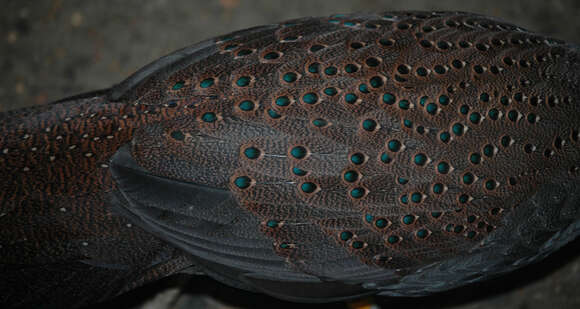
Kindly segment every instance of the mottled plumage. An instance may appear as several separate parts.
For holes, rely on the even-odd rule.
[[[0,170],[5,177],[0,184],[0,291],[0,303],[19,307],[41,302],[55,306],[76,306],[105,299],[154,279],[193,267],[224,283],[290,300],[311,302],[347,299],[367,294],[418,296],[448,289],[504,273],[542,258],[576,237],[580,228],[580,87],[580,61],[577,47],[485,16],[446,12],[394,12],[382,14],[337,15],[325,18],[307,18],[244,30],[196,44],[156,61],[113,88],[71,98],[45,106],[0,114]]]

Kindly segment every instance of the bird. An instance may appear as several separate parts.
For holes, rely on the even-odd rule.
[[[45,105],[0,113],[0,304],[4,307],[78,307],[106,300],[149,282],[177,273],[203,274],[230,286],[296,302],[327,302],[354,299],[370,295],[420,297],[496,277],[542,259],[577,237],[580,230],[580,57],[578,46],[536,33],[492,17],[465,12],[429,11],[397,11],[377,13],[355,13],[303,18],[233,32],[186,47],[145,66],[124,81],[109,88],[67,98]]]

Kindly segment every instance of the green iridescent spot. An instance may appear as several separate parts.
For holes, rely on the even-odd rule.
[[[350,158],[351,162],[356,165],[360,165],[360,164],[364,163],[365,159],[365,156],[361,153],[354,153],[356,154],[352,154]]]
[[[402,145],[401,144],[398,140],[390,140],[387,144],[388,149],[393,152],[398,152],[401,148]]]
[[[179,81],[177,82],[173,85],[172,90],[178,90],[182,88],[185,84],[185,81]]]
[[[324,71],[326,75],[333,75],[337,74],[337,68],[333,66],[332,66],[325,68],[325,70]]]
[[[293,167],[292,171],[294,175],[299,176],[304,176],[308,173],[306,171],[296,167]]]
[[[301,189],[304,193],[313,193],[316,189],[317,188],[316,184],[315,184],[311,182],[304,182],[306,183],[302,183],[300,187]]]
[[[291,247],[291,245],[287,243],[282,243],[278,246],[282,249],[290,249]]]
[[[517,111],[513,110],[509,111],[507,115],[509,120],[513,122],[517,121],[518,119],[519,113]]]
[[[487,190],[492,190],[496,189],[497,183],[493,180],[488,180],[485,182],[485,186]]]
[[[202,80],[200,83],[200,87],[202,88],[206,88],[210,87],[214,85],[214,78],[209,78]]]
[[[444,193],[443,192],[445,187],[444,186],[442,183],[437,183],[433,185],[433,193],[438,194]]]
[[[484,155],[488,157],[492,157],[494,155],[495,151],[495,147],[489,144],[488,144],[484,146],[483,151]]]
[[[299,159],[303,159],[307,154],[307,150],[305,147],[301,146],[297,146],[292,148],[290,153],[294,158]]]
[[[443,132],[441,133],[440,133],[439,137],[442,142],[447,143],[450,141],[451,137],[450,133],[448,132]]]
[[[379,87],[383,86],[384,83],[382,78],[377,76],[375,76],[371,78],[369,82],[371,86],[371,87],[375,88],[379,88]]]
[[[514,100],[518,102],[522,102],[523,101],[524,95],[521,93],[518,93],[514,94]]]
[[[426,102],[427,102],[428,98],[427,96],[423,96],[419,99],[419,103],[421,106],[425,106]]]
[[[502,96],[500,99],[501,104],[505,106],[509,105],[510,99],[506,96]]]
[[[507,147],[511,145],[512,139],[508,136],[503,136],[501,139],[500,143],[501,143],[503,147]]]
[[[464,115],[467,115],[469,111],[469,106],[466,105],[462,105],[460,108],[460,113]]]
[[[278,227],[279,223],[279,221],[275,220],[270,220],[266,222],[266,225],[270,228],[274,228]]]
[[[436,104],[432,103],[428,103],[430,104],[427,104],[426,109],[427,112],[432,115],[436,114],[438,108]]]
[[[185,139],[185,135],[180,131],[174,131],[170,133],[170,136],[174,139],[179,141],[183,141]]]
[[[428,235],[428,231],[425,229],[421,229],[417,231],[416,234],[417,237],[423,239],[427,237]]]
[[[352,238],[353,237],[353,233],[349,231],[344,231],[342,232],[341,232],[340,236],[341,240],[346,241]]]
[[[369,92],[368,88],[366,84],[361,84],[358,86],[358,90],[362,93],[369,93]]]
[[[445,231],[450,232],[454,231],[453,230],[454,225],[450,223],[446,225],[445,230]]]
[[[381,218],[376,220],[375,225],[376,227],[381,229],[386,227],[390,224],[389,223],[386,219]]]
[[[237,177],[234,181],[234,183],[238,188],[242,189],[245,189],[249,187],[251,184],[251,179],[247,176],[239,176],[241,177]]]
[[[309,72],[314,74],[319,73],[320,68],[320,64],[318,63],[313,63],[308,66],[308,72]]]
[[[387,240],[389,244],[394,244],[398,242],[399,241],[399,237],[397,236],[392,235],[388,237]]]
[[[423,134],[425,133],[425,128],[422,126],[417,126],[416,131],[418,132],[416,133]]]
[[[396,98],[393,94],[389,93],[385,93],[382,98],[383,102],[389,105],[391,105],[395,103],[396,102]]]
[[[474,231],[470,231],[467,233],[467,237],[471,239],[475,237],[477,233]]]
[[[481,119],[481,115],[479,113],[475,112],[472,112],[474,113],[470,114],[469,120],[473,123],[475,124],[479,123]]]
[[[242,111],[251,111],[254,109],[255,105],[252,101],[248,100],[243,100],[245,101],[240,102],[238,106]]]
[[[452,129],[453,133],[458,136],[462,136],[463,135],[465,130],[465,126],[459,123],[455,123],[454,125],[453,123]]]
[[[438,74],[445,74],[447,70],[446,69],[444,66],[440,65],[436,65],[434,68],[434,71]]]
[[[215,113],[211,112],[206,112],[208,113],[204,113],[201,118],[204,122],[211,123],[216,121],[217,119],[217,117]]]
[[[427,156],[423,153],[418,153],[420,154],[416,154],[414,158],[414,162],[416,165],[423,166],[426,164],[427,160]]]
[[[276,119],[281,118],[281,115],[274,110],[273,109],[269,109],[268,111],[268,115],[273,119]]]
[[[397,181],[399,184],[404,185],[408,183],[409,181],[408,179],[401,177],[397,177]]]
[[[528,114],[527,118],[528,122],[533,124],[534,123],[536,122],[537,118],[535,114],[531,113],[529,114]]]
[[[236,85],[240,87],[245,87],[249,85],[251,81],[251,78],[248,76],[242,76],[236,81]]]
[[[282,97],[278,97],[275,102],[276,104],[277,105],[282,107],[287,106],[291,103],[291,100],[286,96],[280,96]]]
[[[359,198],[363,197],[365,193],[365,189],[363,188],[358,187],[353,189],[350,192],[351,197],[358,199]]]
[[[357,172],[355,171],[348,171],[344,173],[343,179],[347,182],[348,182],[352,183],[357,181],[359,176]]]
[[[345,72],[350,73],[354,73],[358,71],[358,66],[354,64],[347,64],[345,67]]]
[[[492,109],[490,110],[489,110],[488,114],[489,118],[493,120],[497,120],[499,117],[499,111],[496,109]]]
[[[369,131],[370,132],[374,131],[377,127],[377,123],[375,120],[371,119],[367,119],[362,122],[362,126],[365,131]]]
[[[489,102],[490,98],[489,94],[486,93],[482,93],[480,96],[480,100],[483,102]]]
[[[458,225],[454,227],[453,231],[456,233],[461,233],[464,229],[464,227],[460,225]]]
[[[411,200],[415,203],[420,203],[422,199],[422,194],[418,192],[415,192],[411,194]]]
[[[433,212],[431,212],[431,216],[435,218],[437,218],[441,217],[442,213],[443,212],[437,211]]]
[[[415,221],[415,217],[412,215],[406,215],[402,218],[402,222],[406,225],[409,225],[413,223]]]
[[[476,218],[476,216],[472,215],[468,216],[467,219],[468,223],[472,223],[475,222]]]
[[[469,185],[473,183],[475,179],[475,176],[471,173],[468,172],[463,175],[462,178],[463,183]]]
[[[364,242],[360,241],[353,241],[352,244],[353,249],[360,249],[364,247]]]
[[[284,81],[289,83],[294,82],[297,80],[298,76],[296,73],[292,72],[289,72],[283,75],[283,79]]]
[[[373,215],[371,214],[366,214],[365,216],[365,220],[367,223],[371,223],[374,219]]]
[[[306,93],[302,98],[303,102],[309,104],[315,104],[318,100],[318,96],[314,93]]]
[[[403,121],[403,125],[408,128],[412,128],[413,124],[414,123],[410,120],[406,119]]]
[[[258,148],[254,147],[249,147],[244,150],[244,155],[249,159],[256,159],[260,156],[261,152]]]
[[[481,65],[475,65],[473,68],[474,71],[479,74],[483,74],[485,70]]]
[[[428,71],[427,69],[423,67],[419,67],[416,71],[416,74],[419,76],[424,77],[428,75]]]
[[[329,96],[333,96],[337,94],[338,92],[336,88],[332,87],[327,87],[329,88],[325,88],[323,92],[327,95]]]
[[[478,153],[471,153],[469,157],[470,162],[474,164],[479,164],[481,161],[481,155]]]
[[[410,104],[408,100],[400,100],[399,103],[399,108],[403,110],[408,110],[410,106]]]
[[[345,101],[350,104],[351,104],[355,103],[358,99],[358,98],[355,94],[351,93],[347,93],[345,96]]]
[[[317,127],[325,127],[328,123],[325,119],[317,118],[319,119],[314,119],[312,122],[313,125]]]
[[[450,168],[450,167],[449,163],[445,162],[439,162],[437,166],[437,169],[438,173],[443,174],[447,174],[449,172]]]
[[[280,57],[280,54],[276,52],[270,52],[264,55],[264,59],[271,60],[272,60],[276,59]]]
[[[385,152],[383,153],[382,153],[380,158],[381,162],[386,163],[384,164],[388,164],[392,162],[392,157],[391,159],[389,155],[387,155],[389,154]]]
[[[403,204],[408,204],[408,196],[406,193],[404,196],[403,194],[400,198],[400,202]]]
[[[445,95],[441,95],[439,98],[439,104],[446,106],[447,105],[450,103],[450,99],[449,97]]]

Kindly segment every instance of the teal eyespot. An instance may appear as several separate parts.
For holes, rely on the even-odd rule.
[[[278,227],[279,223],[279,221],[275,220],[270,220],[266,222],[266,225],[270,228],[274,228]]]
[[[241,189],[245,189],[249,187],[251,184],[251,179],[247,176],[239,176],[241,177],[237,177],[234,181],[235,186]]]
[[[252,101],[248,100],[243,100],[245,101],[240,102],[238,106],[242,111],[251,111],[255,108],[255,104]]]
[[[358,99],[358,98],[355,94],[351,93],[347,93],[345,96],[345,101],[350,104],[351,104],[355,103]]]
[[[248,76],[242,76],[236,81],[236,85],[240,87],[245,87],[249,85],[251,81],[251,78]]]
[[[462,180],[464,184],[469,185],[473,183],[475,179],[475,176],[471,173],[467,172],[469,173],[465,173],[462,177]]]
[[[337,73],[337,68],[333,66],[332,66],[325,68],[325,70],[324,71],[326,75],[330,75],[330,76],[338,74]]]
[[[386,228],[389,224],[389,223],[386,219],[380,218],[381,219],[377,219],[375,223],[375,226],[380,229]]]
[[[249,147],[244,150],[244,155],[249,159],[256,159],[260,156],[261,152],[258,148],[254,147]]]
[[[273,109],[269,109],[267,112],[269,116],[273,119],[277,119],[281,118],[281,115],[274,110]]]
[[[399,103],[399,108],[403,110],[408,110],[410,107],[410,102],[407,100],[400,100]]]
[[[441,132],[439,136],[440,140],[444,143],[448,143],[450,141],[451,137],[450,133],[448,132]]]
[[[185,136],[182,131],[172,131],[170,134],[170,136],[174,139],[179,141],[183,141],[185,138]]]
[[[318,63],[313,63],[308,66],[308,72],[315,74],[319,73],[320,68],[320,64]]]
[[[369,92],[368,88],[366,84],[360,84],[358,88],[361,93],[369,93]]]
[[[304,182],[306,183],[302,183],[300,187],[303,192],[306,193],[312,193],[317,189],[317,185],[311,182]]]
[[[406,225],[410,225],[410,224],[414,223],[415,219],[416,218],[412,215],[406,215],[402,218],[402,222]]]
[[[211,112],[206,112],[208,113],[204,113],[201,118],[204,122],[211,123],[216,121],[217,119],[217,117],[215,113]]]
[[[357,66],[353,64],[347,64],[345,67],[345,72],[350,73],[354,73],[358,71],[358,66]]]
[[[423,239],[427,237],[428,235],[428,231],[425,229],[421,229],[416,232],[416,236],[421,239]]]
[[[447,105],[450,103],[450,99],[449,97],[445,95],[441,95],[439,98],[439,104],[446,106]]]
[[[396,96],[390,93],[385,93],[382,98],[382,99],[385,104],[392,105],[396,102]]]
[[[276,104],[277,105],[282,107],[287,106],[291,103],[291,100],[286,96],[283,96],[276,98],[275,102]]]
[[[395,244],[399,241],[399,237],[397,236],[392,235],[387,238],[387,242],[390,244]]]
[[[304,176],[308,173],[306,171],[297,167],[293,167],[292,170],[293,174],[297,176]]]
[[[215,81],[214,80],[213,78],[209,78],[202,80],[200,83],[200,87],[203,88],[207,88],[213,86]]]
[[[373,76],[369,81],[371,87],[375,88],[379,88],[379,87],[383,86],[384,83],[382,78],[377,76]]]
[[[450,168],[450,167],[449,163],[445,162],[439,162],[437,165],[437,169],[438,173],[443,174],[447,174],[449,172]]]
[[[318,96],[314,93],[306,93],[302,98],[304,103],[311,104],[315,104],[318,100]]]
[[[362,197],[363,197],[366,191],[364,188],[357,187],[357,188],[352,189],[350,192],[351,197],[356,198],[354,199],[358,199]]]
[[[374,131],[377,127],[378,126],[375,120],[371,119],[367,119],[362,122],[362,126],[364,130],[370,132]]]
[[[296,146],[291,149],[290,153],[294,158],[299,159],[303,159],[307,154],[307,150],[305,147],[301,146]]]
[[[329,96],[333,96],[337,94],[338,92],[336,88],[332,87],[327,87],[329,88],[325,88],[323,92],[327,95]]]
[[[392,158],[390,157],[388,153],[385,152],[381,154],[380,158],[381,162],[383,162],[385,164],[390,164],[392,162]]]
[[[289,72],[283,75],[283,80],[288,83],[291,83],[296,81],[298,77],[299,76],[295,73],[293,72]]]
[[[321,127],[325,127],[328,123],[325,119],[317,118],[319,119],[314,119],[312,122],[314,126],[321,128]]]
[[[344,231],[342,232],[341,232],[340,236],[341,240],[346,241],[352,238],[353,237],[353,233],[349,231]]]
[[[411,194],[411,198],[412,202],[416,203],[420,203],[422,199],[422,194],[418,192],[415,192]]]
[[[178,90],[182,88],[185,85],[185,81],[178,81],[173,85],[172,90]]]
[[[421,153],[417,154],[416,154],[414,158],[414,162],[416,165],[423,166],[426,164],[427,160],[427,156],[425,154]]]
[[[397,152],[400,151],[402,145],[401,144],[398,140],[390,140],[387,144],[388,149],[393,152]]]
[[[434,194],[442,194],[445,188],[445,186],[441,183],[438,183],[434,184],[432,189]]]
[[[358,165],[363,164],[365,160],[365,156],[361,153],[355,153],[351,155],[350,159],[353,164]]]
[[[343,179],[347,182],[352,183],[357,181],[359,177],[358,173],[355,171],[348,171],[344,173]]]

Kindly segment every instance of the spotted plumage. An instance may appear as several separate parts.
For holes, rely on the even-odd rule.
[[[47,106],[1,114],[0,168],[8,180],[1,183],[0,234],[0,269],[13,287],[3,300],[17,305],[23,295],[34,295],[37,302],[46,299],[51,285],[68,285],[90,276],[121,287],[98,292],[88,289],[67,304],[76,305],[109,297],[155,278],[193,267],[227,284],[296,301],[328,301],[370,294],[417,296],[445,290],[506,272],[540,259],[576,237],[580,226],[579,63],[577,47],[486,16],[455,12],[396,12],[380,14],[359,14],[301,19],[239,31],[194,45],[158,60],[111,89],[67,99]],[[33,288],[21,288],[26,283],[18,274],[55,276]],[[103,283],[93,280],[89,287]]]

